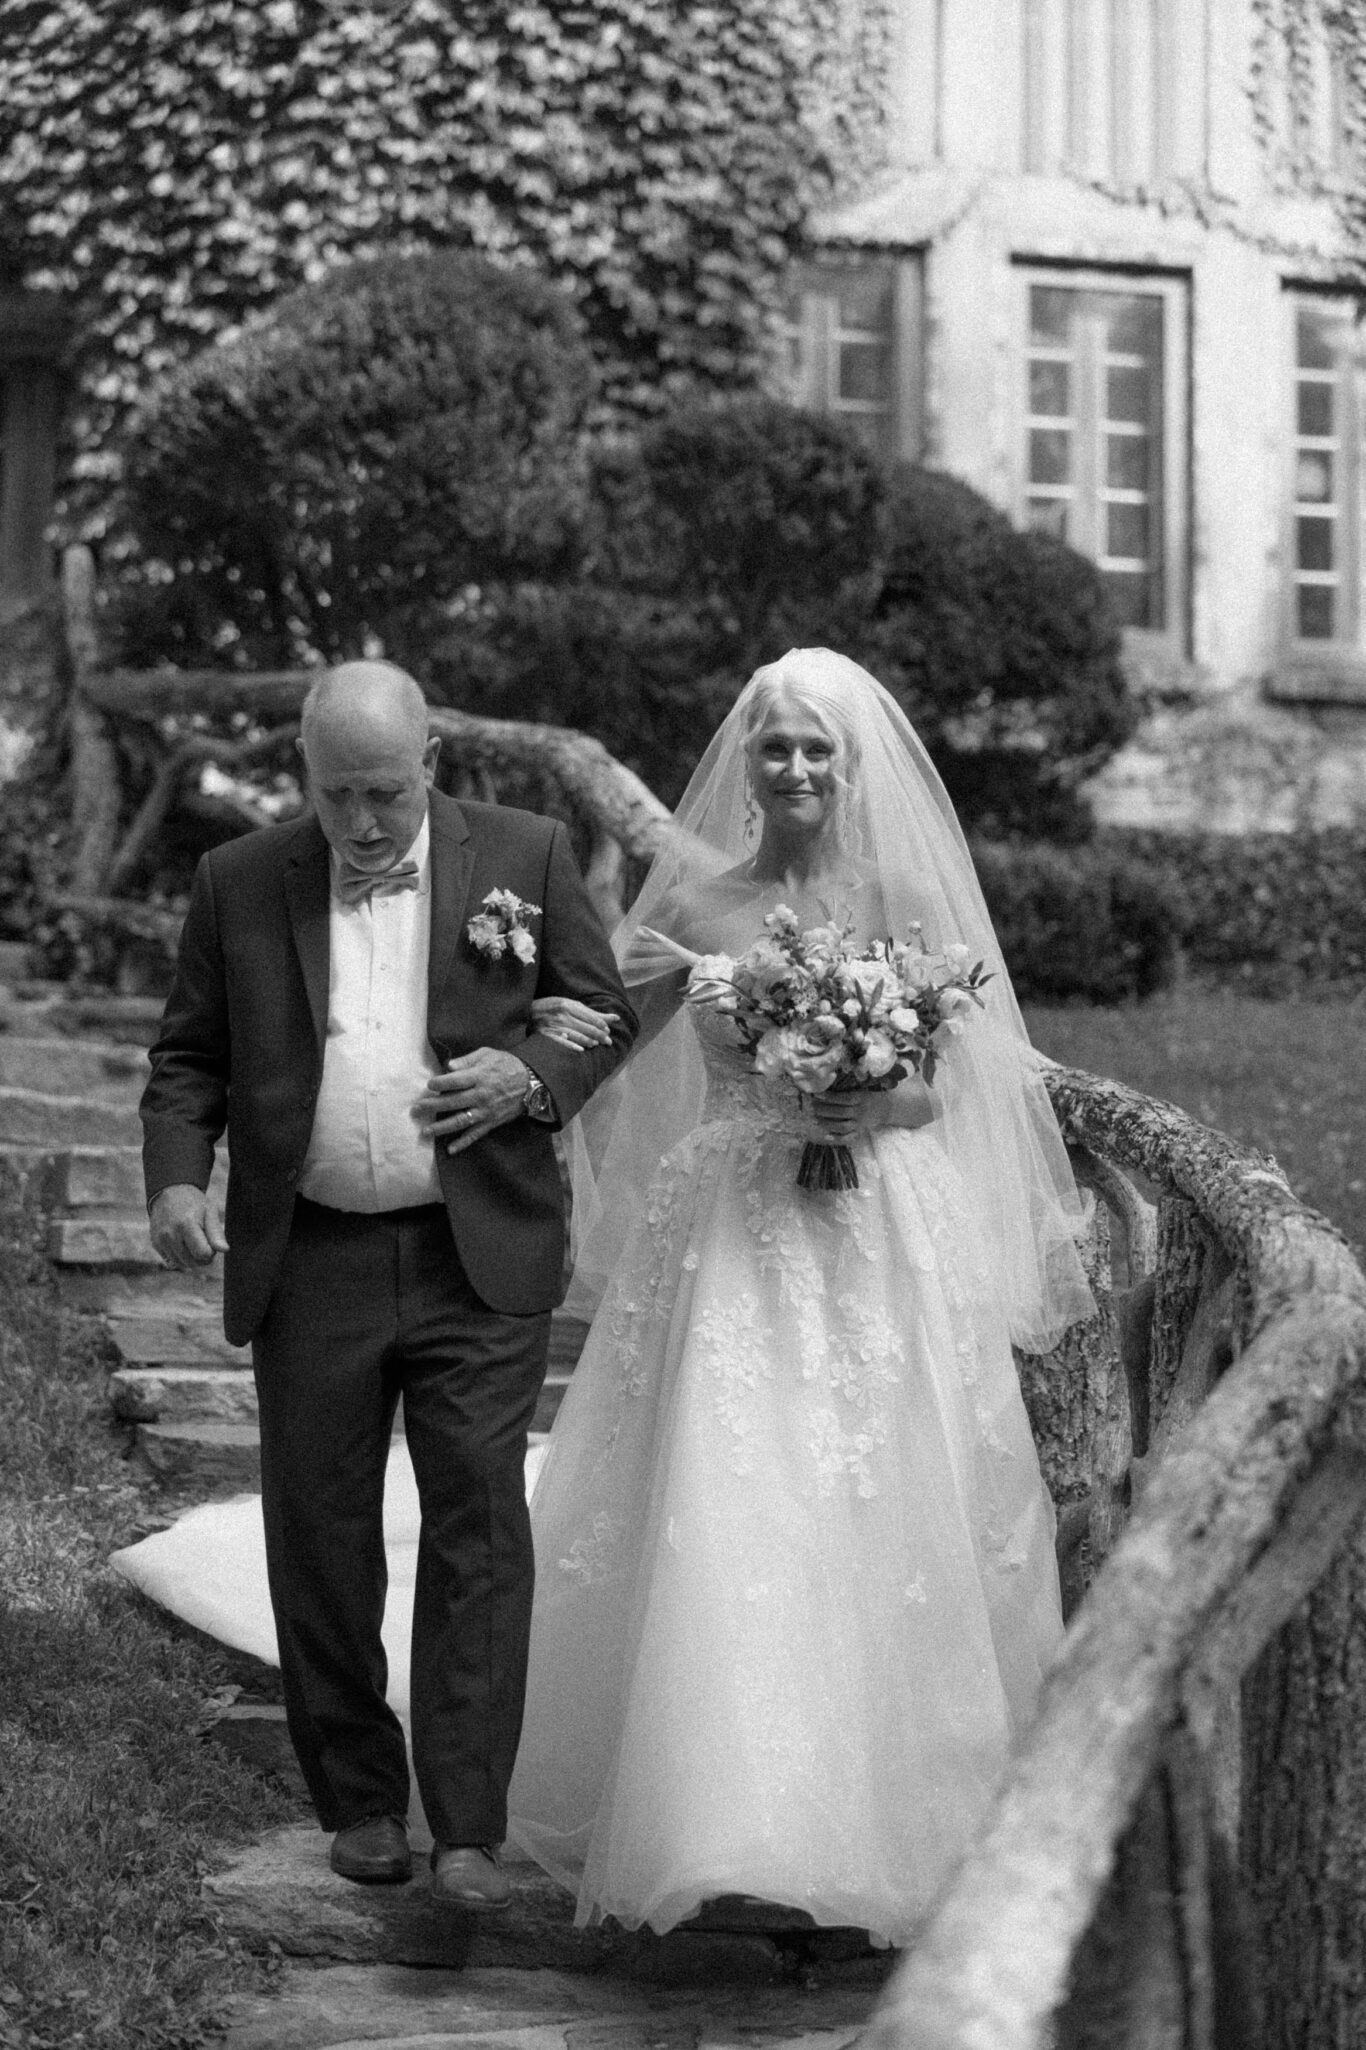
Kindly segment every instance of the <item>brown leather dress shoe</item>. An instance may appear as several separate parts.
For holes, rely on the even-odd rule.
[[[491,1912],[508,1908],[512,1895],[512,1886],[489,1847],[468,1845],[452,1846],[434,1845],[431,1855],[431,1888],[433,1899],[440,1904],[474,1912]]]
[[[341,1830],[334,1837],[330,1853],[331,1869],[346,1879],[360,1883],[379,1884],[404,1883],[412,1877],[412,1862],[405,1823],[397,1817],[386,1815],[366,1819]]]

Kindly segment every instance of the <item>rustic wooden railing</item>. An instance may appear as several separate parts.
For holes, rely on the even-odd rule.
[[[865,2040],[868,2050],[1292,2050],[1365,2043],[1366,1796],[1359,1731],[1366,1708],[1366,1559],[1352,1537],[1366,1504],[1366,1278],[1335,1230],[1296,1199],[1275,1167],[1165,1105],[1091,1076],[1053,1069],[1048,1086],[1083,1180],[1102,1194],[1097,1272],[1113,1225],[1121,1290],[1102,1293],[1100,1318],[1047,1361],[1021,1362],[1045,1466],[1061,1504],[1064,1578],[1075,1607],[1063,1650],[987,1824],[895,1975]],[[1120,1168],[1156,1186],[1155,1233],[1129,1185]],[[1307,1645],[1306,1604],[1327,1577],[1337,1581]],[[1329,1676],[1316,1692],[1294,1683],[1307,1657]]]
[[[867,2050],[1334,2050],[1366,2041],[1366,1555],[1354,1532],[1366,1504],[1366,1280],[1337,1233],[1295,1199],[1276,1168],[1166,1106],[1094,1077],[1052,1069],[1048,1083],[1082,1183],[1097,1197],[1089,1256],[1100,1314],[1047,1359],[1021,1358],[1021,1379],[1058,1514],[1068,1638],[990,1817],[893,1979],[866,2036]],[[204,763],[242,769],[288,756],[308,675],[132,674],[98,667],[91,561],[77,549],[64,562],[71,701],[74,854],[60,903],[168,945],[179,921],[127,893],[174,804],[195,806]],[[619,911],[626,868],[654,851],[668,814],[640,781],[584,734],[432,709],[461,790],[490,796],[509,772],[555,794],[583,829],[596,899],[609,920]],[[255,826],[265,815],[242,796],[214,800],[226,825]],[[142,795],[129,820],[124,763],[142,760]],[[235,712],[250,718],[231,738],[204,729]]]
[[[256,768],[293,767],[299,709],[315,673],[306,670],[242,674],[224,670],[139,672],[100,668],[97,640],[94,569],[88,550],[74,546],[63,555],[63,596],[71,690],[69,723],[73,834],[67,874],[52,906],[143,938],[173,943],[179,920],[130,894],[176,805],[207,815],[231,832],[265,824],[272,814],[243,790],[206,798],[197,787],[206,765],[238,777]],[[589,735],[552,725],[484,718],[433,705],[429,729],[443,740],[442,771],[459,795],[490,796],[508,776],[534,789],[543,808],[564,812],[579,830],[589,891],[610,925],[619,916],[630,866],[649,862],[669,811],[643,782]],[[139,801],[129,806],[129,765],[135,761],[142,771]],[[247,728],[236,734],[208,729],[236,721]]]

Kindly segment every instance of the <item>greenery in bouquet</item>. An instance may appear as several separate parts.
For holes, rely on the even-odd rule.
[[[759,1075],[774,1085],[791,1084],[807,1096],[838,1092],[890,1090],[913,1072],[932,1084],[939,1057],[983,1005],[981,991],[991,974],[961,943],[928,950],[918,926],[902,941],[891,938],[858,946],[849,926],[832,922],[803,930],[791,908],[780,904],[764,921],[765,930],[740,956],[702,955],[688,972],[687,1001],[730,1017]],[[843,1189],[859,1185],[852,1154],[844,1143],[812,1140],[804,1149],[797,1179],[802,1188]]]

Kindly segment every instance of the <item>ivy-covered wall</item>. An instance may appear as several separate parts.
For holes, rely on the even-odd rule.
[[[342,258],[460,242],[558,280],[578,301],[615,405],[638,411],[681,382],[737,388],[754,380],[769,345],[780,275],[802,244],[810,207],[879,148],[886,0],[403,0],[403,6],[342,0],[199,0],[199,4],[103,6],[84,0],[0,0],[0,242],[17,252],[30,280],[78,296],[86,323],[85,373],[75,426],[74,503],[97,526],[117,469],[117,435],[130,407],[167,365]]]

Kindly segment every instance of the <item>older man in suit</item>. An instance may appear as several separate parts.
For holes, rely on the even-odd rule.
[[[305,701],[300,739],[314,813],[217,848],[200,862],[142,1111],[152,1243],[172,1267],[195,1268],[224,1252],[226,1335],[251,1346],[258,1393],[267,1556],[290,1732],[338,1873],[362,1882],[407,1879],[408,1762],[401,1726],[385,1702],[383,1484],[399,1394],[423,1512],[413,1629],[412,1748],[418,1787],[435,1839],[432,1888],[439,1899],[468,1908],[503,1906],[509,1889],[496,1860],[522,1715],[533,1570],[523,1477],[527,1434],[546,1367],[550,1311],[563,1295],[564,1201],[551,1133],[573,1116],[628,1049],[636,1025],[561,825],[511,808],[456,802],[431,789],[437,752],[417,683],[387,663],[348,663],[322,676]],[[532,1000],[573,998],[601,1016],[593,1043],[576,1050],[537,1027]],[[216,1138],[229,1137],[226,1234],[207,1192]]]

